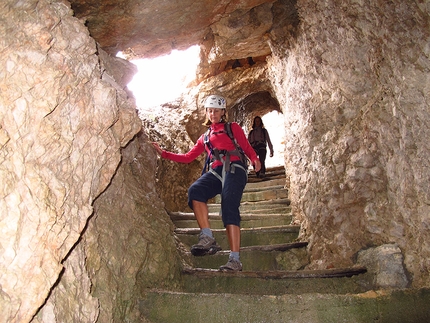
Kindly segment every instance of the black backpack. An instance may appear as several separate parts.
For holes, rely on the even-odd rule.
[[[262,128],[264,141],[263,143],[266,148],[267,143],[266,134],[267,131],[266,128]],[[250,145],[253,147],[256,146],[261,143],[260,142],[257,142]],[[254,130],[253,128],[249,134],[249,138],[251,136]]]

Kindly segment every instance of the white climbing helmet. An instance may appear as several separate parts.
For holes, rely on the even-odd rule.
[[[217,95],[211,95],[206,98],[204,106],[206,108],[213,108],[226,109],[226,101],[224,97]]]

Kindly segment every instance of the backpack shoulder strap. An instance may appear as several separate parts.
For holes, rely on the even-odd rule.
[[[201,174],[202,176],[209,168],[210,161],[213,149],[212,148],[212,144],[211,146],[209,138],[210,134],[210,127],[204,134],[203,138],[203,142],[205,146],[207,146],[210,152],[208,153],[207,154],[206,158]]]
[[[231,128],[231,124],[230,122],[226,122],[224,125],[225,132],[226,132],[230,139],[234,141],[234,139],[235,139]]]
[[[204,145],[209,145],[210,143],[209,139],[210,131],[210,127],[204,134],[203,141]]]
[[[239,155],[242,162],[247,166],[248,160],[243,150],[238,143],[234,136],[233,132],[231,128],[231,122],[226,122],[224,126],[225,130],[225,131],[229,137],[232,141],[235,146],[236,150]]]

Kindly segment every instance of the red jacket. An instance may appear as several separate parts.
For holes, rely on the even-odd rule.
[[[224,132],[224,123],[218,123],[210,125],[210,131],[209,140],[213,148],[217,148],[219,150],[225,150],[229,151],[236,149],[234,144],[226,132]],[[196,159],[199,155],[203,153],[205,149],[209,153],[208,147],[205,147],[204,140],[205,134],[202,134],[197,141],[193,148],[188,152],[184,154],[177,154],[163,150],[161,157],[177,162],[184,163],[189,163]],[[232,122],[231,124],[231,128],[233,135],[237,142],[251,161],[253,165],[258,158],[254,150],[250,145],[245,134],[239,124]],[[241,160],[238,156],[230,155],[230,162]],[[212,164],[212,168],[222,165],[222,162],[217,160]]]

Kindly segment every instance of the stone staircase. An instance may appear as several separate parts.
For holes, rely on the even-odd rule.
[[[382,311],[375,306],[375,297],[372,293],[372,277],[364,267],[340,268],[325,270],[308,270],[304,269],[308,262],[306,247],[307,241],[297,241],[300,226],[291,224],[292,218],[288,190],[284,188],[285,174],[283,167],[268,169],[265,179],[258,179],[251,173],[242,199],[241,210],[241,260],[243,264],[243,272],[222,272],[217,269],[228,260],[229,247],[226,235],[219,214],[219,201],[216,197],[209,206],[209,215],[213,231],[217,241],[223,250],[212,256],[194,257],[189,252],[190,246],[198,241],[199,229],[192,213],[177,212],[169,214],[176,227],[175,233],[178,241],[178,247],[184,259],[184,265],[178,289],[174,291],[160,290],[147,291],[140,304],[142,316],[151,322],[175,323],[214,322],[307,322],[411,322],[393,320],[389,321],[379,320]]]

